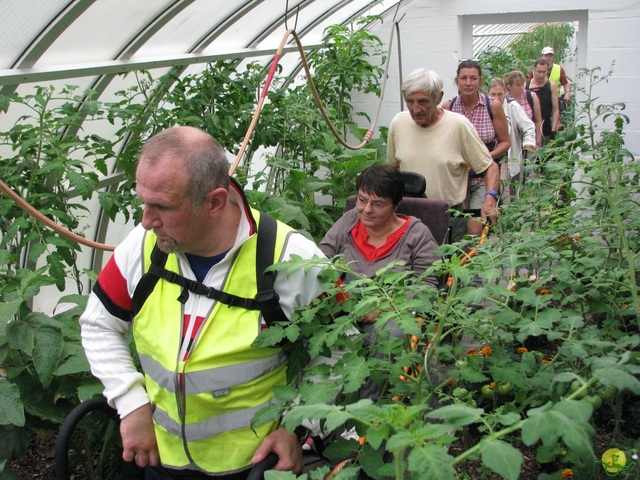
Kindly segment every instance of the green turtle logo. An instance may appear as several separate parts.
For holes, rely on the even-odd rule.
[[[617,476],[621,472],[627,470],[636,464],[633,462],[626,466],[626,456],[620,449],[612,448],[604,452],[601,458],[601,462],[607,476]]]

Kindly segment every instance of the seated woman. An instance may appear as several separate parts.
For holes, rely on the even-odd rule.
[[[320,244],[320,248],[329,259],[341,254],[346,262],[351,262],[350,267],[354,272],[369,277],[374,277],[377,271],[393,261],[405,261],[405,266],[399,265],[391,268],[395,271],[413,270],[416,276],[422,275],[439,257],[435,253],[438,245],[428,227],[419,219],[396,214],[397,207],[402,199],[404,190],[403,176],[399,170],[388,164],[374,164],[361,172],[356,181],[356,208],[348,211],[339,219],[327,233]],[[373,311],[360,320],[362,331],[368,334],[366,345],[371,346],[375,341],[375,320],[379,315],[379,311]],[[377,400],[382,393],[383,387],[370,378],[360,391],[360,397]],[[403,338],[404,334],[391,320],[386,327],[395,338]],[[432,277],[425,277],[425,283],[435,286],[437,281]],[[344,278],[345,284],[353,279]],[[382,357],[377,352],[373,357]]]
[[[350,266],[355,272],[372,278],[379,269],[394,261],[405,261],[405,266],[394,267],[395,271],[411,269],[418,277],[439,258],[435,253],[438,245],[428,227],[417,218],[397,215],[396,211],[404,192],[404,183],[402,175],[399,170],[388,164],[374,164],[361,172],[356,181],[356,208],[345,213],[330,229],[320,243],[320,248],[329,259],[340,254],[346,262],[355,262]],[[436,282],[435,278],[427,278],[427,282],[435,286]]]

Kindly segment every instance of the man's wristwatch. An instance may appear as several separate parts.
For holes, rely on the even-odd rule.
[[[487,190],[485,194],[486,197],[486,195],[490,195],[497,201],[499,201],[500,197],[499,193],[497,191],[493,190]]]

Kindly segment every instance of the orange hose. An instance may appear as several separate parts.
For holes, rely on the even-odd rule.
[[[346,148],[353,150],[357,150],[364,147],[370,140],[373,135],[374,124],[372,125],[365,135],[361,143],[357,145],[351,145],[344,141],[333,125],[323,105],[316,88],[309,68],[301,41],[295,30],[290,29],[285,32],[279,47],[272,61],[271,67],[254,113],[252,120],[236,157],[229,170],[229,175],[233,175],[245,152],[249,142],[250,138],[254,131],[262,109],[273,77],[275,73],[277,65],[281,58],[288,37],[292,36],[295,41],[301,57],[303,67],[306,74],[307,81],[317,106],[327,125],[338,141]]]
[[[68,230],[47,217],[32,206],[25,200],[11,189],[7,184],[0,180],[0,189],[17,205],[34,218],[42,223],[46,226],[60,234],[78,243],[94,249],[109,251],[113,251],[115,247],[113,246],[100,243],[89,240]]]

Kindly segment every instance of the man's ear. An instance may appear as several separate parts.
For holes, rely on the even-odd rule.
[[[224,209],[227,204],[228,200],[228,191],[223,188],[214,188],[207,194],[205,202],[207,203],[209,213],[212,214],[218,213]]]

